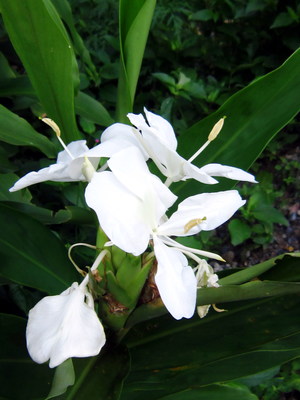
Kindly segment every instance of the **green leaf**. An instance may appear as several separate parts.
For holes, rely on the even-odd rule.
[[[68,286],[79,278],[74,268],[68,259],[66,250],[61,241],[47,228],[35,220],[15,210],[4,204],[0,204],[0,222],[1,226],[6,228],[1,230],[0,235],[0,252],[1,260],[0,275],[22,285],[35,288],[50,294],[57,294],[65,290]]]
[[[220,285],[230,285],[243,283],[258,277],[262,275],[264,279],[274,280],[295,281],[300,280],[300,264],[299,262],[300,252],[293,253],[287,253],[265,261],[261,263],[255,265],[241,270],[223,278],[219,280]],[[277,275],[274,275],[274,271],[278,271]],[[267,273],[270,269],[275,269]],[[288,273],[284,272],[288,269]],[[294,272],[291,274],[289,273]]]
[[[207,21],[212,20],[216,21],[218,19],[218,15],[209,9],[202,9],[192,14],[190,17],[191,20],[202,21]]]
[[[260,400],[245,386],[240,384],[234,383],[219,383],[221,384],[209,385],[204,388],[198,389],[188,388],[184,390],[177,393],[161,397],[160,400],[221,400]]]
[[[296,114],[300,108],[300,99],[299,95],[300,79],[299,69],[300,65],[300,50],[297,50],[281,67],[257,80],[228,99],[218,111],[194,125],[179,137],[179,153],[188,159],[206,142],[208,134],[216,122],[223,116],[227,116],[222,130],[218,136],[193,163],[199,166],[213,162],[234,166],[247,170],[252,164],[276,133],[286,125]],[[234,181],[227,179],[216,185],[203,185],[193,181],[181,182],[173,186],[176,193],[185,198],[190,195],[202,192],[226,190],[234,186]]]
[[[50,0],[43,0],[39,1],[33,0],[12,0],[8,2],[4,0],[0,0],[0,5],[5,26],[15,50],[23,63],[32,84],[39,98],[49,117],[53,119],[60,127],[64,139],[68,142],[79,138],[75,119],[74,106],[74,86],[77,85],[78,77],[77,66],[73,50],[63,25],[55,9]]]
[[[118,90],[117,115],[117,120],[121,122],[127,122],[126,114],[132,111],[137,83],[141,66],[146,43],[156,3],[156,0],[120,0],[119,10],[121,63]]]
[[[54,157],[56,153],[55,147],[52,142],[44,136],[35,131],[27,121],[21,118],[1,105],[0,106],[0,140],[15,145],[28,146],[32,146],[40,150],[49,157]]]
[[[72,359],[67,359],[66,361],[61,364],[55,369],[55,373],[52,385],[50,392],[47,397],[46,400],[53,398],[65,393],[68,387],[73,385],[75,381],[75,374]]]
[[[248,224],[238,219],[233,219],[229,222],[228,227],[231,237],[231,242],[233,245],[237,245],[244,242],[246,240],[251,237],[251,229]]]
[[[277,15],[277,16],[270,27],[271,29],[283,27],[291,25],[294,21],[288,12],[282,12]]]
[[[253,209],[252,211],[252,215],[257,219],[261,221],[269,222],[274,223],[278,223],[284,225],[290,225],[288,221],[280,211],[269,205],[265,204],[266,205],[262,204]]]
[[[58,12],[60,16],[64,21],[67,25],[76,51],[79,55],[81,59],[84,63],[86,67],[87,72],[92,76],[94,80],[98,80],[99,78],[97,73],[96,68],[91,59],[90,54],[83,41],[81,37],[78,33],[75,27],[74,21],[70,4],[67,0],[51,0]]]
[[[123,382],[128,373],[129,367],[129,355],[127,349],[121,346],[114,348],[108,348],[101,352],[99,356],[87,359],[73,359],[75,369],[76,379],[75,385],[71,388],[68,391],[65,395],[60,397],[61,400],[85,400],[89,399],[102,400],[118,400],[123,386]]]
[[[176,321],[167,316],[143,324],[132,331],[125,340],[130,349],[131,357],[131,371],[127,379],[121,400],[134,400],[142,398],[146,400],[160,400],[177,395],[187,389],[194,391],[195,398],[210,385],[222,383],[242,378],[261,371],[266,370],[299,356],[300,320],[296,317],[300,303],[299,295],[252,302],[247,302],[221,305],[229,311],[221,313],[210,312],[208,316],[203,319],[195,318],[188,320]]]
[[[297,282],[291,285],[289,282],[294,281],[300,281],[300,266],[299,259],[300,253],[293,253],[288,255],[284,254],[251,267],[246,268],[219,280],[220,287],[216,288],[202,288],[198,289],[197,298],[197,304],[200,305],[214,304],[222,302],[228,302],[275,296],[294,293],[299,293],[300,287],[300,283]],[[130,315],[126,324],[126,328],[130,328],[140,322],[163,315],[167,312],[160,298],[156,300],[140,306]],[[257,280],[246,282],[250,280],[259,277],[264,281]],[[243,285],[237,285],[245,282]]]
[[[51,381],[53,376],[54,370],[49,368],[47,364],[41,365],[33,362],[30,358],[26,349],[25,338],[26,320],[17,316],[0,314],[0,340],[2,344],[0,347],[0,371],[1,377],[0,394],[1,398],[17,400],[31,399],[44,399],[49,391]]]
[[[108,112],[102,104],[90,96],[83,92],[79,92],[75,99],[75,105],[76,113],[90,121],[102,126],[106,127],[114,123],[114,121]]]
[[[9,190],[19,178],[16,174],[10,173],[6,174],[0,174],[0,201],[10,201],[19,202],[30,203],[32,197],[28,189],[26,189],[19,191],[13,192],[9,192]]]

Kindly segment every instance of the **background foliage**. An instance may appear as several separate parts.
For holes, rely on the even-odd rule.
[[[228,224],[232,243],[251,250],[256,247],[263,249],[274,237],[274,224],[288,225],[289,221],[274,206],[281,207],[285,201],[277,202],[281,192],[287,189],[295,198],[298,161],[291,165],[284,156],[277,157],[282,148],[296,147],[299,122],[293,117],[299,109],[299,52],[279,69],[262,80],[258,79],[279,66],[299,47],[300,1],[263,0],[207,1],[158,0],[154,11],[155,1],[136,1],[128,13],[125,0],[120,2],[121,20],[121,40],[118,39],[118,2],[114,0],[42,0],[37,9],[35,0],[27,0],[22,3],[22,23],[18,24],[20,14],[19,1],[0,4],[5,25],[1,27],[0,50],[0,140],[0,215],[1,225],[7,227],[0,236],[1,272],[1,341],[8,343],[0,352],[0,368],[5,383],[0,394],[4,399],[51,398],[61,394],[73,383],[72,367],[56,369],[56,383],[63,376],[64,386],[55,383],[49,396],[53,371],[35,364],[27,356],[23,334],[27,312],[46,293],[58,293],[76,279],[66,257],[65,246],[80,241],[92,243],[95,239],[96,217],[87,209],[83,196],[84,184],[54,184],[50,182],[9,195],[8,190],[19,175],[48,166],[59,148],[54,135],[36,118],[46,112],[59,123],[66,141],[85,136],[90,147],[97,142],[103,129],[117,119],[124,119],[124,113],[132,108],[135,90],[134,112],[141,112],[144,105],[170,120],[178,133],[181,153],[187,156],[204,141],[211,125],[220,117],[243,109],[227,121],[218,143],[211,145],[206,161],[220,155],[217,161],[248,168],[275,134],[291,119],[290,125],[252,168],[262,183],[256,187],[242,187],[241,192],[250,199],[244,209]],[[127,376],[121,399],[147,398],[164,400],[191,399],[278,399],[281,393],[298,389],[298,360],[279,369],[281,364],[299,357],[298,294],[254,301],[256,287],[251,281],[250,286],[239,286],[240,301],[232,303],[217,299],[228,312],[220,314],[211,313],[204,320],[174,321],[167,316],[137,325],[119,346],[114,339],[100,358],[73,361],[77,382],[61,398],[69,399],[104,398],[118,399]],[[299,263],[296,258],[286,257],[273,263],[271,269],[259,278],[272,281],[274,293],[299,293]],[[219,236],[202,235],[194,245],[224,252]],[[131,35],[132,24],[149,26],[154,12],[141,70],[138,75],[147,36],[147,28],[136,48],[136,37]],[[238,160],[241,137],[257,140],[248,159]],[[83,265],[91,264],[94,254],[88,249],[75,251],[76,262]],[[283,183],[279,184],[260,168],[279,165]],[[59,63],[53,63],[53,50],[47,40],[56,37]],[[119,83],[127,94],[118,100],[117,90],[120,67],[124,76]],[[30,18],[36,23],[36,30],[45,33],[36,41]],[[187,185],[177,188],[178,193],[185,194],[195,189]],[[34,389],[29,384],[32,375],[40,377]],[[273,122],[272,128],[264,127],[263,119]],[[253,105],[251,112],[240,104],[244,102]],[[236,132],[236,142],[230,143],[231,131]],[[19,376],[22,393],[13,379]],[[258,120],[259,130],[250,124]],[[255,109],[255,95],[260,97]],[[136,59],[129,57],[134,49]],[[28,33],[23,41],[24,30]]]

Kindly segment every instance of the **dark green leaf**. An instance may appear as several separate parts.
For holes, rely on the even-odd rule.
[[[54,145],[44,136],[35,131],[27,121],[21,118],[1,105],[0,106],[0,140],[15,145],[28,146],[32,146],[39,149],[45,154],[50,157],[54,157],[56,153]]]
[[[229,311],[217,314],[213,310],[205,319],[194,318],[190,320],[176,321],[167,316],[144,324],[134,329],[129,335],[126,341],[130,348],[132,368],[125,385],[122,400],[134,400],[142,398],[146,400],[161,400],[168,396],[174,396],[187,389],[194,390],[197,395],[208,385],[222,383],[248,376],[257,372],[271,368],[298,356],[300,348],[300,320],[296,317],[300,303],[299,295],[254,302],[248,302],[233,304],[221,304]]]
[[[54,371],[49,368],[47,364],[40,365],[33,362],[28,355],[25,342],[25,336],[26,320],[12,315],[0,314],[0,340],[2,344],[0,347],[0,371],[1,377],[0,394],[1,398],[8,400],[35,400],[44,399],[49,391]]]
[[[90,96],[82,92],[79,92],[75,99],[75,103],[76,113],[90,121],[100,125],[106,127],[114,123],[114,121],[105,108],[102,104]]]
[[[0,275],[22,285],[33,287],[51,294],[57,294],[64,290],[73,282],[79,278],[72,265],[68,259],[66,250],[61,241],[47,228],[35,220],[15,210],[4,204],[0,204],[0,220],[1,226],[6,228],[1,230],[0,235],[0,252],[1,260]]]
[[[118,400],[123,386],[123,382],[129,370],[129,355],[127,349],[120,346],[116,348],[109,348],[103,351],[100,355],[101,356],[88,359],[73,359],[75,368],[76,380],[75,384],[65,395],[60,397],[61,400],[85,400],[89,399],[98,400]]]
[[[206,142],[209,133],[215,123],[223,116],[227,116],[222,130],[218,136],[194,162],[199,166],[213,162],[234,166],[247,170],[259,155],[275,134],[287,124],[300,109],[300,76],[298,72],[300,67],[300,50],[298,50],[279,68],[259,79],[234,95],[216,112],[193,126],[179,137],[179,153],[188,159]],[[201,192],[225,190],[231,188],[235,182],[227,179],[216,185],[202,185],[191,180],[174,185],[175,193],[185,197]]]
[[[32,84],[49,117],[53,119],[59,126],[66,141],[71,141],[80,137],[76,125],[74,109],[74,88],[78,80],[77,66],[73,50],[63,25],[57,13],[50,0],[43,0],[39,1],[33,0],[12,0],[8,2],[4,0],[0,0],[0,4],[5,26],[14,47],[23,63]]]

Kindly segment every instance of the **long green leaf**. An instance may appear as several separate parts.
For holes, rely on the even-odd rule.
[[[0,314],[0,340],[1,344],[0,349],[0,373],[1,377],[0,394],[1,399],[5,398],[7,400],[22,400],[26,399],[31,400],[44,399],[49,391],[51,381],[53,376],[54,370],[49,368],[47,364],[41,365],[37,364],[32,361],[29,356],[26,348],[25,339],[26,320],[22,318],[11,315]]]
[[[0,254],[1,260],[0,275],[14,282],[27,286],[35,288],[50,294],[57,294],[63,291],[73,282],[79,278],[67,256],[66,249],[58,238],[47,228],[37,221],[16,210],[12,209],[8,205],[0,204],[0,224],[2,228],[0,232]]]
[[[85,46],[83,41],[81,37],[78,33],[75,27],[74,19],[72,14],[72,10],[69,1],[65,0],[51,0],[58,12],[60,16],[67,25],[69,31],[73,42],[75,51],[78,53],[81,59],[84,63],[86,67],[88,73],[96,80],[98,79],[96,68],[91,59],[90,54],[88,50]]]
[[[60,126],[62,134],[67,142],[79,138],[75,119],[74,106],[74,87],[78,80],[77,66],[72,47],[62,23],[50,0],[24,0],[20,1],[16,0],[7,1],[0,0],[0,6],[5,26],[14,47],[24,65],[33,86],[39,98],[49,117],[53,119]]]
[[[68,390],[66,394],[60,397],[61,400],[84,400],[88,399],[101,400],[118,400],[123,386],[123,382],[128,373],[129,367],[129,355],[127,349],[121,346],[114,348],[108,348],[101,353],[98,357],[83,360],[77,359],[73,359],[76,376],[76,381],[74,386]]]
[[[76,111],[79,115],[84,117],[90,121],[100,125],[106,127],[114,123],[114,121],[108,112],[102,104],[90,96],[83,92],[79,92],[75,99],[75,107]]]
[[[244,89],[234,95],[216,112],[196,124],[182,134],[179,140],[179,153],[187,158],[191,157],[202,144],[206,142],[209,133],[213,126],[221,117],[226,116],[224,126],[220,134],[194,162],[197,165],[201,166],[205,164],[214,162],[237,167],[247,170],[277,132],[281,129],[300,111],[300,76],[299,72],[300,66],[300,48],[279,68],[252,83]],[[201,192],[225,190],[233,187],[233,181],[227,180],[217,185],[203,185],[190,181],[178,183],[175,187],[176,193],[185,197],[189,195]]]
[[[199,288],[197,295],[197,305],[215,304],[219,303],[277,296],[294,293],[298,294],[300,290],[300,264],[299,253],[294,253],[290,254],[285,254],[237,272],[219,280],[221,287],[215,288]],[[127,329],[143,321],[148,320],[168,313],[160,298],[156,299],[137,308],[130,316],[126,324]],[[247,281],[257,277],[262,280]],[[239,285],[241,283],[245,284]]]
[[[10,111],[6,108],[0,104],[0,140],[15,145],[21,145],[32,146],[40,150],[49,157],[54,157],[56,153],[55,148],[52,142],[44,136],[33,129],[31,125],[27,121]]]
[[[127,122],[126,114],[132,111],[137,83],[142,62],[142,60],[156,2],[156,0],[120,0],[119,16],[120,30],[120,38],[121,64],[118,91],[117,116],[117,120],[121,122]]]
[[[299,258],[300,256],[300,252],[293,253],[286,253],[273,258],[253,266],[244,269],[234,273],[219,280],[219,285],[227,285],[238,284],[246,282],[257,277],[278,265],[281,272],[283,272],[282,265],[284,269],[292,267],[294,274],[295,272],[295,264],[300,262]],[[281,280],[285,280],[289,281],[292,276],[293,275],[285,274],[284,278],[281,274]],[[300,280],[300,271],[298,269],[298,279],[291,279],[292,280]],[[270,273],[268,279],[275,279],[270,277]],[[291,256],[295,259],[290,259]],[[278,275],[276,280],[279,280]]]
[[[201,389],[206,390],[205,386],[237,379],[271,368],[299,356],[300,346],[300,321],[297,317],[300,301],[299,296],[291,296],[253,302],[247,302],[221,305],[229,312],[218,313],[212,312],[205,319],[194,318],[190,320],[175,321],[168,316],[154,320],[134,329],[126,340],[131,352],[131,372],[125,383],[124,392],[120,400],[134,400],[142,398],[146,400],[161,400],[168,396],[174,396],[186,389],[201,393]]]

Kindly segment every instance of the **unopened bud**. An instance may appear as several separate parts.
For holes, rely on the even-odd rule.
[[[210,142],[214,140],[218,135],[223,127],[224,121],[226,117],[225,116],[219,120],[214,126],[211,131],[208,137],[208,139]]]
[[[41,118],[41,120],[49,126],[50,126],[59,138],[61,136],[61,134],[60,130],[58,126],[52,119],[48,118]]]
[[[82,165],[82,172],[88,182],[90,182],[95,172],[95,169],[90,161],[87,156],[84,156],[84,161]]]

